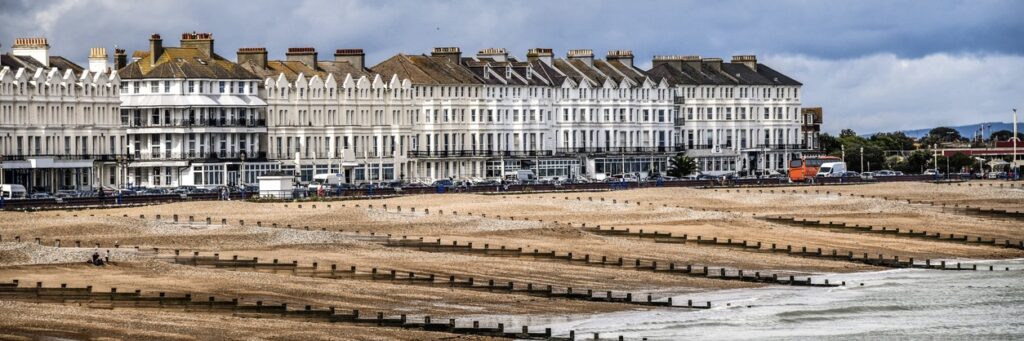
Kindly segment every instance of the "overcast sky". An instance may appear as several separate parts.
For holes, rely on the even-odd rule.
[[[649,67],[651,55],[690,54],[728,58],[736,54],[757,54],[759,61],[804,82],[803,105],[824,107],[827,132],[850,127],[861,133],[993,121],[1009,121],[1011,107],[1024,107],[1024,2],[1020,1],[598,1],[209,1],[178,0],[168,1],[0,0],[0,49],[7,52],[14,37],[47,36],[53,53],[84,64],[90,46],[121,47],[131,50],[148,48],[148,35],[161,32],[167,46],[175,46],[182,31],[214,32],[216,52],[232,60],[238,47],[267,47],[272,59],[282,59],[287,47],[316,46],[322,58],[330,58],[335,48],[364,48],[370,66],[398,52],[413,54],[428,53],[433,46],[460,46],[465,54],[487,47],[504,47],[521,58],[530,47],[551,47],[561,56],[570,48],[592,48],[600,57],[609,49],[631,49],[640,67]]]

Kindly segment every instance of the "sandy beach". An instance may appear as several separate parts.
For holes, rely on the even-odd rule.
[[[975,182],[973,187],[924,183],[892,183],[840,186],[722,189],[656,188],[611,192],[421,195],[383,199],[295,203],[189,202],[130,208],[28,212],[0,212],[0,281],[80,286],[188,293],[197,292],[228,297],[258,297],[271,301],[418,316],[538,315],[577,313],[600,313],[654,308],[432,286],[350,279],[311,278],[284,273],[241,271],[173,264],[173,250],[268,260],[328,266],[389,269],[519,283],[663,296],[686,295],[698,300],[708,291],[772,285],[534,259],[529,257],[487,257],[475,254],[421,251],[384,245],[382,237],[471,242],[477,247],[534,249],[611,257],[641,258],[663,262],[794,275],[875,271],[883,268],[854,262],[764,252],[770,244],[911,259],[995,259],[1022,258],[1024,250],[781,224],[762,219],[771,215],[965,235],[1000,240],[1024,241],[1021,220],[977,216],[941,207],[941,203],[1003,209],[1024,207],[1024,189]],[[31,335],[72,338],[151,339],[480,339],[473,337],[402,329],[154,309],[94,309],[87,306],[21,302],[0,297],[0,337],[15,339]],[[584,226],[623,229],[763,243],[762,251],[709,245],[657,243],[649,239],[601,235],[580,229]],[[93,252],[111,250],[113,263],[100,267],[84,263]],[[90,322],[95,315],[104,315],[102,323]]]

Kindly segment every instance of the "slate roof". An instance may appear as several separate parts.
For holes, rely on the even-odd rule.
[[[197,48],[165,47],[155,65],[151,65],[148,58],[151,51],[137,51],[132,56],[138,56],[140,60],[134,61],[118,71],[119,75],[123,79],[164,78],[197,78],[220,79],[259,79],[256,75],[237,64],[214,53],[212,56],[207,56]]]
[[[437,56],[415,55],[398,54],[370,68],[375,72],[384,75],[396,74],[401,78],[408,79],[414,84],[485,84],[482,80],[468,68],[453,62],[446,57]]]
[[[301,72],[307,79],[317,74],[322,79],[326,79],[329,74],[333,74],[336,81],[340,82],[345,79],[346,75],[350,74],[354,80],[364,76],[372,78],[374,74],[371,70],[361,68],[344,61],[317,61],[317,65],[315,69],[299,61],[275,60],[267,61],[266,68],[262,68],[251,62],[241,63],[241,67],[262,78],[275,78],[282,74],[290,81],[294,81]]]
[[[20,68],[24,68],[30,72],[34,72],[38,69],[42,68],[47,70],[55,67],[61,71],[70,70],[76,75],[81,75],[84,70],[82,67],[61,56],[49,56],[49,67],[45,67],[43,64],[31,57],[25,56],[16,56],[10,53],[0,55],[0,68],[5,66],[13,70]]]
[[[690,63],[682,62],[675,62],[675,66],[665,63],[658,63],[646,72],[656,81],[664,78],[672,85],[765,85],[798,86],[803,84],[763,64],[757,64],[756,71],[743,64],[723,62],[720,71],[716,71],[706,63],[701,63],[699,68],[694,68]]]

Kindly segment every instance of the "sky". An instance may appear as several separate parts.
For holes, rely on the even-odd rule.
[[[396,53],[423,54],[435,46],[459,46],[466,55],[487,47],[503,47],[522,59],[530,47],[549,47],[559,56],[573,48],[591,48],[599,56],[612,49],[632,49],[638,66],[649,69],[653,55],[684,54],[727,59],[736,54],[756,54],[759,61],[802,82],[803,106],[823,106],[825,113],[824,130],[833,133],[848,127],[860,133],[1011,120],[1011,108],[1024,106],[1024,1],[910,1],[904,0],[828,1],[476,1],[382,0],[358,1],[270,0],[226,1],[0,0],[0,51],[8,52],[15,37],[47,36],[53,55],[62,55],[85,66],[89,47],[122,47],[130,51],[147,49],[150,34],[161,33],[165,46],[175,46],[182,32],[213,32],[216,52],[232,60],[238,47],[267,47],[272,59],[283,59],[287,47],[316,47],[322,58],[330,58],[336,48],[364,48],[369,67]]]

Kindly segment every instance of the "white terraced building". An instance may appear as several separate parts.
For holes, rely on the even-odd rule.
[[[334,60],[318,60],[314,48],[290,48],[286,60],[268,60],[266,48],[242,48],[237,52],[240,65],[263,78],[261,96],[267,100],[269,158],[279,161],[284,172],[298,175],[302,181],[311,181],[313,174],[330,173],[343,174],[348,183],[393,181],[409,173],[407,154],[414,123],[409,111],[411,85],[409,81],[400,79],[393,75],[388,77],[376,74],[364,67],[364,53],[358,49],[340,49],[335,52]]]
[[[639,173],[646,175],[665,172],[669,158],[682,152],[695,158],[705,173],[760,173],[785,170],[786,161],[807,150],[808,130],[801,130],[799,82],[757,62],[753,56],[737,56],[730,64],[715,58],[686,57],[656,57],[651,71],[636,68],[630,50],[609,51],[605,59],[595,58],[591,49],[569,50],[564,58],[555,58],[552,49],[530,49],[522,61],[501,48],[485,49],[465,58],[458,47],[440,47],[425,55],[397,54],[367,69],[362,49],[338,49],[331,60],[320,60],[314,47],[288,48],[285,60],[269,60],[266,48],[241,48],[234,63],[214,54],[212,34],[187,33],[179,48],[164,48],[158,35],[153,37],[149,51],[136,52],[130,65],[119,50],[123,125],[127,128],[131,183],[142,186],[213,186],[256,182],[256,176],[278,169],[309,182],[314,174],[339,173],[350,183],[500,178],[526,168],[543,178],[596,177]]]
[[[259,95],[260,79],[237,64],[215,54],[213,36],[207,33],[184,33],[179,47],[164,47],[161,36],[155,34],[151,37],[149,51],[134,52],[132,63],[125,65],[125,52],[118,50],[116,58],[122,82],[121,93],[121,120],[126,129],[131,160],[128,180],[132,185],[145,187],[194,186],[208,187],[256,182],[256,176],[278,168],[277,162],[267,161],[265,150],[267,133],[266,122],[266,103]]]
[[[785,173],[790,160],[798,157],[815,147],[805,142],[816,140],[803,132],[804,119],[801,113],[800,89],[802,84],[758,62],[755,56],[735,56],[728,64],[717,58],[702,58],[698,56],[656,56],[653,61],[654,67],[648,72],[651,76],[668,80],[672,84],[678,109],[675,132],[679,143],[687,150],[687,154],[697,160],[698,166],[705,174],[721,174],[736,173],[763,174],[767,172]]]
[[[414,124],[412,143],[407,153],[410,163],[411,177],[415,179],[464,178],[497,178],[520,169],[530,169],[541,178],[550,177],[570,178],[589,175],[663,171],[674,148],[672,137],[672,93],[668,83],[653,80],[632,65],[632,54],[627,51],[612,51],[606,60],[595,59],[591,50],[571,50],[565,59],[556,59],[550,49],[531,49],[523,62],[509,56],[504,48],[483,49],[474,57],[462,57],[459,47],[434,48],[431,55],[396,55],[372,67],[379,74],[396,74],[412,83],[408,111]]]
[[[121,180],[115,156],[124,153],[125,134],[119,123],[119,76],[107,69],[106,52],[103,48],[92,48],[89,58],[89,69],[85,69],[62,57],[49,55],[49,44],[45,38],[17,38],[12,47],[12,52],[0,55],[0,170],[0,183],[22,184],[30,191],[53,192],[59,190],[80,190],[104,186],[118,186]]]

